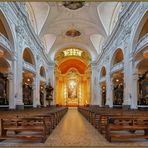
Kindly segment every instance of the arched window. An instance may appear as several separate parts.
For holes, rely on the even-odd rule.
[[[40,75],[45,78],[45,68],[42,66],[41,65],[40,71]]]
[[[23,56],[24,61],[28,62],[29,63],[34,65],[35,64],[34,57],[30,49],[28,48],[27,47],[24,51]]]
[[[117,49],[115,53],[114,54],[113,58],[112,65],[114,65],[118,63],[122,62],[124,57],[123,58],[123,53],[121,49]]]
[[[103,66],[101,70],[101,77],[105,77],[106,75],[106,70],[104,66]]]

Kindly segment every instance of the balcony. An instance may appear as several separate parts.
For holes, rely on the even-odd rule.
[[[4,47],[5,48],[6,48],[10,51],[11,51],[11,47],[12,47],[10,42],[1,32],[0,35],[0,45]]]
[[[135,52],[136,53],[141,49],[146,48],[144,47],[148,46],[148,33],[146,34],[138,41],[136,45]]]
[[[25,61],[23,61],[23,68],[32,72],[35,73],[35,66]]]
[[[125,63],[122,62],[118,63],[114,65],[113,66],[111,69],[111,73],[113,73],[117,71],[122,70],[124,66],[124,64]]]

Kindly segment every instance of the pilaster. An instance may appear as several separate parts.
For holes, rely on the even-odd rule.
[[[106,106],[113,107],[113,87],[111,77],[109,72],[106,77],[106,83],[107,81],[106,86],[106,94],[107,92],[106,97]]]

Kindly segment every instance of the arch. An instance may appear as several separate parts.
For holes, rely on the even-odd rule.
[[[144,58],[146,59],[143,59],[139,62],[138,63],[136,66],[136,67],[138,70],[138,72],[143,74],[144,73],[148,70],[148,63],[147,65],[148,61],[148,58]]]
[[[111,34],[113,30],[114,29],[117,22],[119,18],[119,15],[122,10],[121,11],[122,7],[122,3],[121,2],[117,2],[116,6],[114,7],[113,14],[112,14],[110,23],[109,28],[109,34]]]
[[[139,39],[140,41],[140,37],[141,39],[144,35],[148,33],[148,14],[147,12],[147,17],[146,21],[143,26],[139,35],[138,41]]]
[[[119,63],[123,61],[124,57],[124,56],[123,52],[121,48],[118,48],[114,53],[113,55],[112,62],[111,61],[112,66]]]
[[[11,52],[6,48],[0,45],[0,57],[2,57],[6,59],[11,61],[12,59],[13,61],[13,53]]]
[[[44,45],[46,49],[45,51],[47,55],[48,54],[51,48],[56,40],[56,38],[57,38],[55,34],[45,34],[42,39]]]
[[[0,33],[2,33],[13,45],[14,43],[14,42],[11,28],[5,15],[2,11],[1,9],[0,11]]]
[[[103,77],[107,76],[106,75],[106,68],[103,66],[101,69],[100,78]]]
[[[81,48],[69,47],[60,49],[59,50],[55,55],[55,58],[54,59],[58,62],[59,66],[62,61],[63,63],[63,60],[66,60],[70,58],[70,59],[73,58],[77,59],[83,62],[87,63],[91,61],[91,57],[89,53],[85,50]]]
[[[61,75],[62,74],[68,73],[67,72],[70,68],[74,68],[78,70],[80,74],[84,74],[87,67],[86,67],[85,63],[78,59],[74,58],[69,58],[71,59],[68,59],[64,61],[59,65],[59,70],[61,71]]]
[[[45,69],[42,65],[40,68],[40,76],[44,77],[45,78],[46,78],[46,74]]]
[[[27,2],[26,4],[26,8],[29,15],[29,19],[31,23],[34,28],[36,33],[39,34],[40,34],[41,31],[44,25],[44,23],[45,23],[49,13],[50,9],[49,5],[47,4],[49,3],[35,2]],[[38,11],[39,10],[41,11]]]
[[[97,8],[98,13],[99,17],[107,35],[107,36],[111,34],[112,31],[115,26],[115,25],[118,20],[118,16],[121,10],[121,2],[110,2],[106,3],[104,2],[100,4],[99,4]]]
[[[33,28],[34,28],[35,32],[38,33],[37,28],[37,24],[34,12],[32,7],[30,3],[31,2],[26,2],[26,10],[28,14],[29,19]]]
[[[136,44],[143,35],[145,35],[145,32],[144,34],[145,30],[143,28],[144,27],[145,29],[145,25],[146,26],[148,22],[147,23],[148,19],[148,9],[142,16],[138,22],[137,23],[138,25],[137,26],[134,30],[133,36],[132,47],[133,45],[132,49],[134,49],[136,45]],[[148,29],[146,29],[147,32],[148,30]],[[143,29],[143,31],[141,30]],[[141,36],[140,34],[141,32]]]
[[[100,54],[102,51],[102,47],[104,43],[105,39],[102,35],[98,34],[92,34],[90,37],[90,39],[98,54]]]
[[[29,48],[25,48],[23,52],[23,57],[24,61],[25,61],[33,65],[35,65],[35,60],[34,56],[32,52]]]
[[[60,48],[61,49],[65,49],[69,47],[72,47],[82,49],[86,49],[83,51],[87,51],[90,56],[90,58],[93,60],[91,61],[96,60],[97,56],[98,55],[96,50],[93,48],[90,50],[89,51],[89,47],[86,45],[79,43],[74,42],[70,42],[68,43],[61,44],[56,47],[51,49],[49,52],[50,56],[52,61],[54,61],[54,59],[57,52],[58,54]]]
[[[10,71],[10,67],[11,67],[9,63],[5,58],[1,57],[0,58],[0,73],[6,73]]]

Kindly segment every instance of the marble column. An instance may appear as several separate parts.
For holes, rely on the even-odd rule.
[[[23,39],[19,33],[17,33],[17,43],[16,41],[17,48],[16,46],[17,52],[16,50],[17,54],[16,67],[16,72],[17,70],[15,77],[16,75],[16,90],[15,97],[16,109],[24,109],[23,96],[23,91],[22,93],[23,89],[23,61],[22,56],[23,46],[24,42]]]
[[[135,72],[132,76],[132,82],[131,87],[132,85],[131,90],[132,88],[131,93],[131,108],[133,109],[137,109],[138,93],[138,74],[136,73]]]
[[[124,86],[123,99],[123,105],[122,103],[123,108],[127,109],[131,108],[131,103],[132,105],[131,98],[131,93],[132,79],[132,59],[129,59],[129,56],[126,56],[124,62],[125,60],[124,65],[124,84],[123,82]]]
[[[98,76],[97,78],[98,74],[97,67],[96,66],[92,66],[92,72],[91,83],[91,87],[90,85],[91,89],[90,88],[91,92],[91,104],[94,105],[98,105],[99,103],[99,101],[100,97],[99,99],[98,85]]]
[[[17,77],[17,81],[16,84],[17,82],[16,88],[16,92],[15,96],[16,102],[15,101],[16,105],[16,109],[24,109],[23,96],[23,91],[22,93],[23,89],[23,85],[22,87],[23,83],[23,81],[22,68],[23,66],[21,62],[19,63],[18,64],[18,69],[17,67],[18,71],[16,77]]]
[[[9,73],[8,75],[9,87],[9,109],[15,109],[15,97],[14,84],[14,77],[13,73]]]
[[[107,81],[106,86],[106,104],[104,105],[111,107],[113,107],[113,89],[112,80],[110,74],[107,74],[106,79],[106,83]]]
[[[34,78],[33,85],[32,84],[33,90],[33,107],[41,106],[40,105],[40,83],[38,75],[37,74]]]

